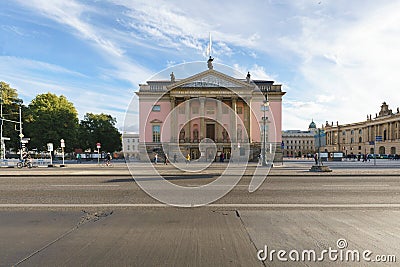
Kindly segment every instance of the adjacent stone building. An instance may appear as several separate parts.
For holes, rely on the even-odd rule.
[[[326,146],[324,149],[329,152],[341,151],[346,155],[369,154],[374,154],[374,141],[377,139],[383,141],[377,141],[375,144],[376,149],[375,154],[389,154],[394,155],[399,153],[400,149],[400,113],[398,107],[395,113],[389,108],[386,102],[384,101],[378,114],[377,112],[373,118],[372,115],[367,115],[367,120],[362,122],[340,125],[337,121],[336,125],[326,122],[325,128],[326,136]]]
[[[127,159],[137,159],[139,156],[139,134],[137,133],[126,133],[125,131],[122,135],[122,144],[124,157]]]
[[[315,141],[315,136],[318,132],[316,125],[313,120],[308,127],[308,131],[294,130],[287,130],[282,132],[283,150],[283,157],[298,157],[309,156],[314,154],[316,150]]]

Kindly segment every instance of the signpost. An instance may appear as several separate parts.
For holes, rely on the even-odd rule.
[[[99,164],[100,157],[100,155],[99,151],[100,153],[101,144],[99,141],[96,145],[98,154],[98,166],[100,163]]]
[[[62,154],[62,165],[59,167],[65,167],[64,162],[64,153],[65,143],[64,139],[61,139],[60,142],[61,142]]]
[[[382,142],[383,140],[382,136],[375,136],[374,149],[374,165],[376,165],[376,142]]]
[[[54,143],[47,143],[47,149],[50,153],[50,163],[49,167],[52,167],[53,165],[52,158],[53,144]]]

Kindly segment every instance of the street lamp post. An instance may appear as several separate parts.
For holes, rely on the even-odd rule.
[[[4,142],[3,137],[3,98],[1,93],[0,98],[0,117],[1,121],[0,132],[0,143],[1,147],[0,149],[1,155],[1,159],[2,159],[6,158],[4,156],[5,154],[3,142]]]
[[[266,155],[266,123],[267,121],[266,112],[268,109],[268,100],[266,99],[263,103],[262,107],[263,113],[263,136],[262,153],[262,166],[267,166]]]
[[[65,167],[64,160],[65,156],[64,158],[64,153],[65,143],[64,139],[62,139],[60,140],[62,151],[62,163],[61,167]]]
[[[320,150],[321,143],[320,136],[320,130],[318,127],[318,163],[317,161],[319,167],[321,165]]]

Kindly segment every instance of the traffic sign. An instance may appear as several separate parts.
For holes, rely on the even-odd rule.
[[[65,148],[65,143],[64,139],[62,139],[60,140],[61,144],[61,147],[64,148]]]
[[[382,142],[383,140],[382,136],[376,136],[375,139],[375,141]]]
[[[96,146],[98,149],[101,148],[101,143],[97,143]]]
[[[281,144],[281,149],[284,149],[284,141],[282,141]]]
[[[22,138],[25,136],[21,133],[20,135],[19,133],[19,137]]]
[[[376,143],[374,141],[370,141],[369,144],[370,145],[374,145]]]
[[[53,151],[53,143],[47,143],[47,149],[49,152]]]

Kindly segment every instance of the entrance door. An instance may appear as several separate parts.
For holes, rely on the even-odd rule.
[[[199,158],[200,157],[200,153],[198,148],[191,148],[190,151],[191,159],[194,160]]]
[[[207,124],[206,127],[206,138],[209,138],[213,140],[214,142],[215,138],[215,124]]]
[[[223,148],[223,152],[226,160],[227,158],[229,161],[231,154],[231,148]]]

